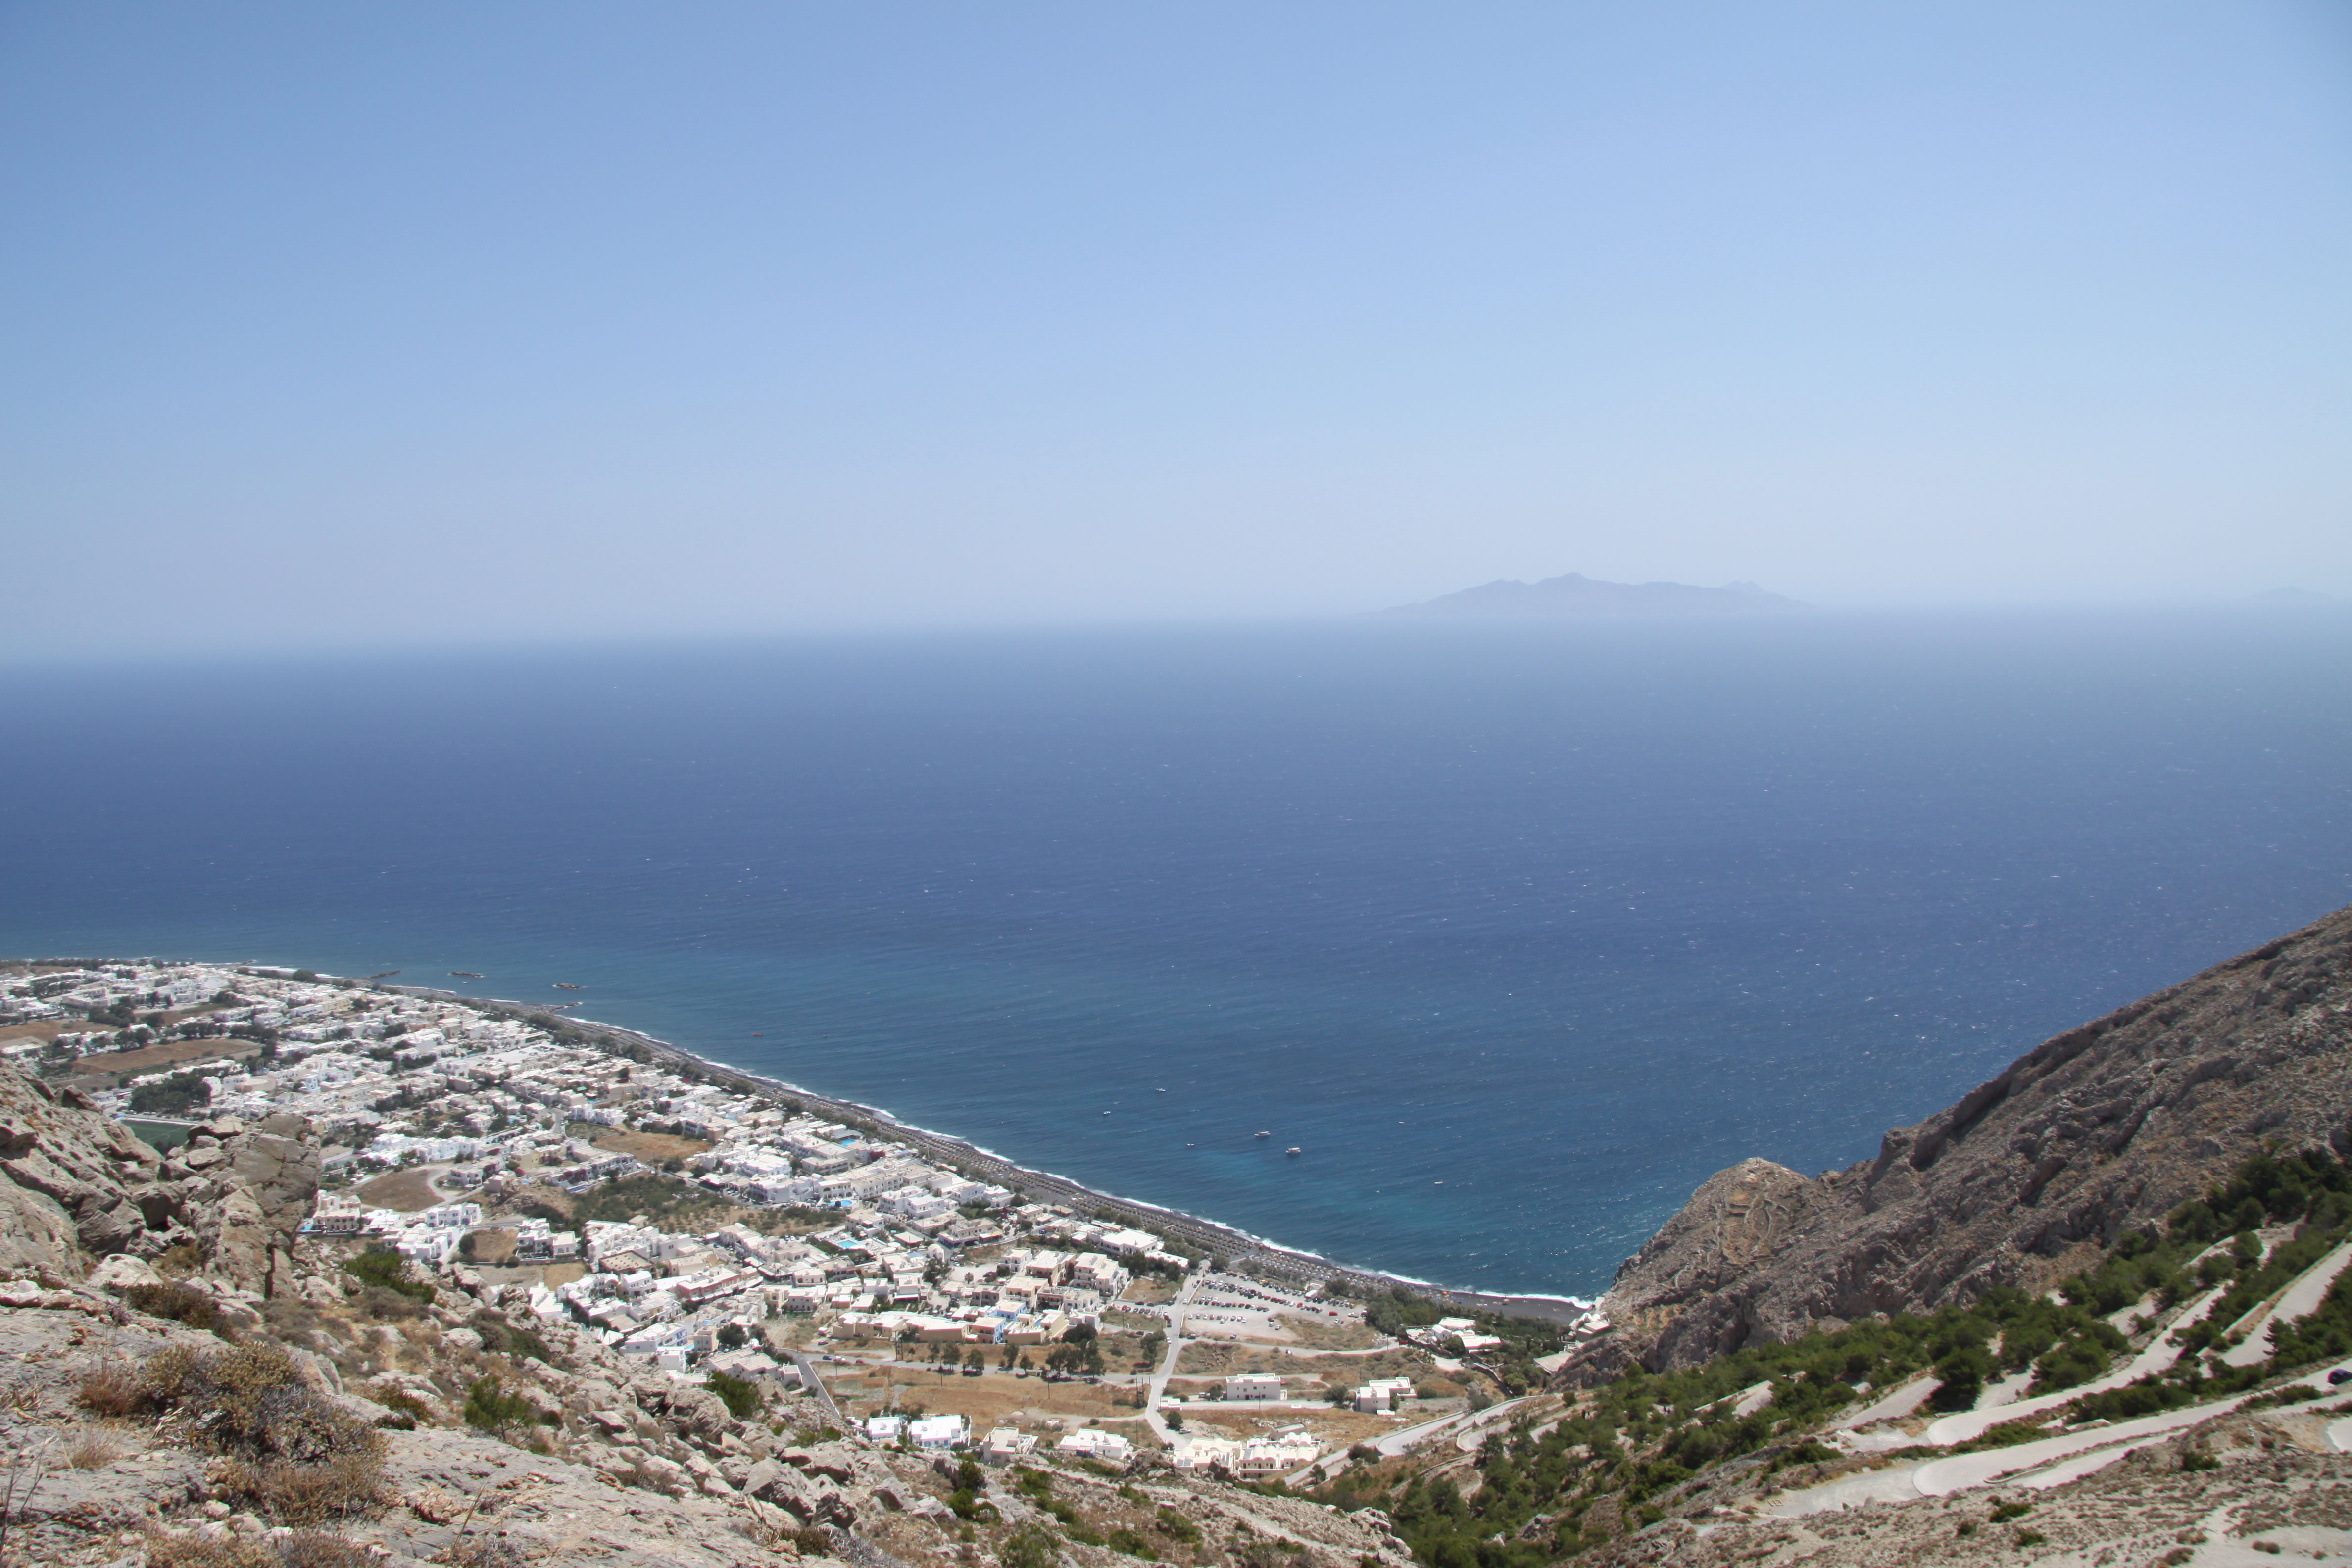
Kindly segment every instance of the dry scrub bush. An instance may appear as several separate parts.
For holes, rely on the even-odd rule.
[[[332,1534],[304,1531],[276,1538],[253,1538],[226,1535],[214,1537],[154,1531],[146,1534],[146,1568],[371,1568],[375,1561],[363,1549]]]
[[[83,1407],[100,1416],[121,1418],[142,1410],[145,1391],[141,1374],[130,1364],[119,1362],[101,1364],[83,1375],[77,1398]]]
[[[181,1322],[193,1329],[213,1332],[224,1339],[234,1340],[236,1331],[223,1321],[218,1305],[207,1293],[184,1283],[168,1282],[160,1285],[134,1286],[124,1292],[124,1302],[140,1312]]]
[[[254,1498],[283,1523],[309,1525],[368,1510],[379,1500],[384,1438],[312,1386],[283,1348],[266,1344],[243,1344],[203,1352],[170,1346],[147,1363],[142,1397],[147,1407],[184,1418],[200,1440],[229,1457],[226,1484]]]
[[[520,1545],[502,1536],[469,1536],[461,1538],[431,1560],[435,1563],[455,1568],[520,1568],[529,1562],[529,1555]]]
[[[67,1451],[67,1462],[70,1468],[80,1469],[100,1469],[111,1466],[122,1456],[122,1449],[111,1437],[103,1432],[90,1431],[80,1435]]]

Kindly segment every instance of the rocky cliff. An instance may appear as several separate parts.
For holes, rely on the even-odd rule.
[[[1601,1308],[1613,1327],[1572,1355],[1558,1375],[1570,1387],[1601,1382],[1637,1360],[1653,1369],[1696,1364],[1756,1338],[1779,1342],[1865,1316],[1965,1301],[1995,1284],[2041,1285],[2130,1228],[2152,1225],[2256,1152],[2323,1145],[2345,1154],[2352,1107],[2352,910],[2347,910],[2043,1043],[1949,1108],[1916,1125],[1889,1131],[1875,1159],[1813,1178],[1757,1158],[1714,1175],[1620,1272]]]
[[[276,1116],[252,1126],[227,1119],[198,1128],[188,1143],[166,1159],[71,1089],[58,1089],[13,1068],[0,1068],[0,1277],[45,1277],[52,1282],[80,1279],[99,1261],[118,1255],[150,1260],[179,1247],[194,1270],[264,1299],[284,1289],[293,1238],[315,1195],[320,1165],[316,1136],[299,1117]]]

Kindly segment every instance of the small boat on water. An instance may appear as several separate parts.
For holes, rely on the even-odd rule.
[[[566,983],[552,983],[552,988],[572,991],[585,990],[583,985]]]
[[[486,977],[478,972],[462,971],[448,972],[451,976],[455,977],[473,979]]]
[[[1262,1131],[1254,1134],[1255,1139],[1263,1140],[1270,1138],[1270,1132]]]
[[[1294,1146],[1286,1150],[1286,1156],[1293,1157],[1299,1156],[1302,1152],[1301,1147]]]

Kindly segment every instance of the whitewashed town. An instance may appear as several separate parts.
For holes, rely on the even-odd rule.
[[[588,1331],[619,1354],[685,1381],[721,1375],[808,1389],[872,1443],[1013,1461],[1048,1451],[1122,1468],[1148,1451],[1168,1465],[1255,1479],[1299,1476],[1332,1454],[1416,1442],[1539,1379],[1560,1344],[1507,1343],[1472,1318],[1418,1312],[1401,1323],[1345,1295],[1234,1273],[1153,1232],[1102,1222],[928,1161],[878,1130],[707,1081],[691,1059],[584,1042],[560,1016],[291,971],[145,963],[39,972],[0,996],[0,1055],[76,1085],[143,1136],[168,1147],[175,1127],[299,1115],[324,1137],[322,1187],[305,1232],[394,1250],[415,1268],[521,1288],[531,1313]]]

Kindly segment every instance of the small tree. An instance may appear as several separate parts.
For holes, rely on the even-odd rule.
[[[706,1385],[721,1399],[732,1415],[740,1420],[749,1418],[757,1413],[762,1403],[760,1386],[754,1382],[713,1370],[710,1373]]]

